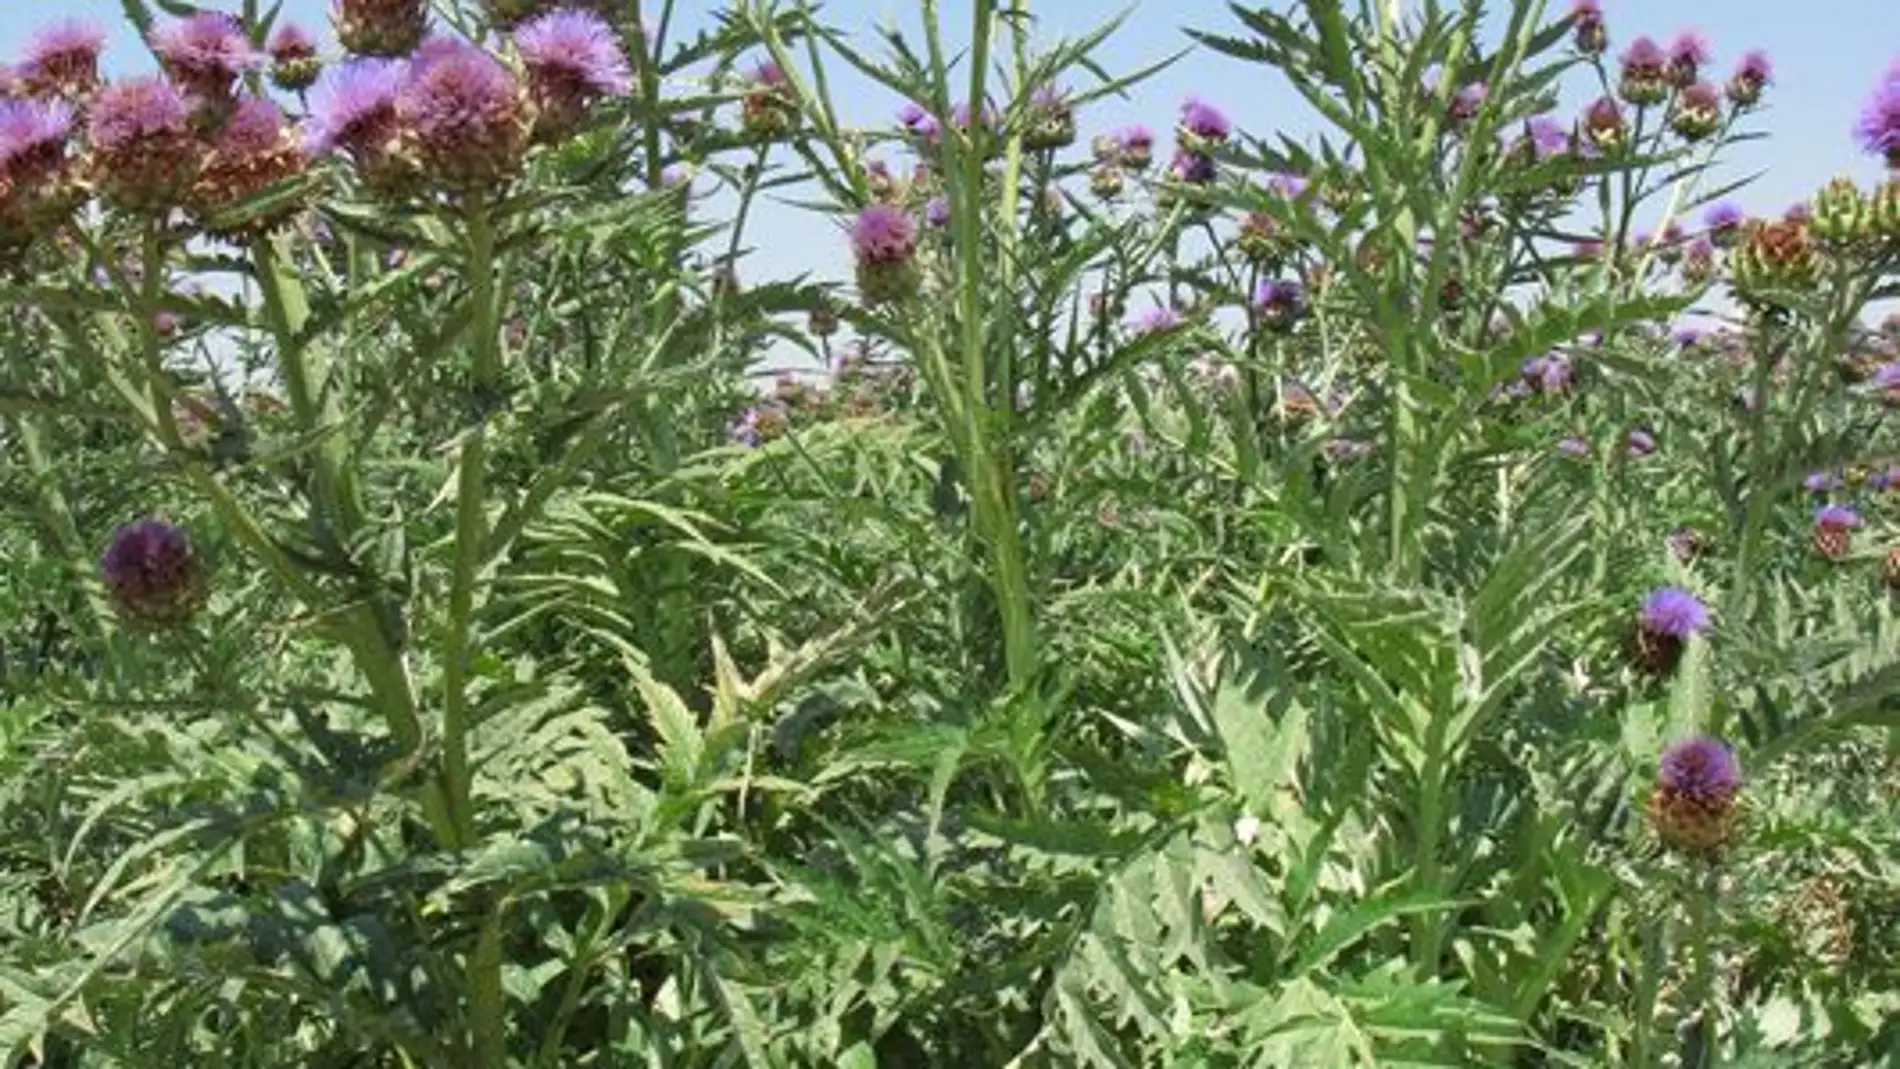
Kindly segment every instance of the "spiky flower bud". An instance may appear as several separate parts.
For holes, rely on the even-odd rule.
[[[1619,107],[1614,99],[1606,96],[1597,99],[1585,111],[1582,122],[1583,133],[1591,145],[1603,152],[1613,152],[1623,145],[1626,133],[1626,123]]]
[[[1120,164],[1129,171],[1138,173],[1144,171],[1153,163],[1154,134],[1144,126],[1134,125],[1121,130],[1117,136]]]
[[[750,87],[742,103],[742,126],[747,133],[756,138],[769,140],[782,137],[797,126],[799,118],[797,100],[785,71],[776,63],[768,61],[759,65],[749,79]]]
[[[1592,56],[1601,55],[1608,47],[1608,37],[1606,23],[1598,0],[1575,0],[1570,13],[1574,45],[1580,53]]]
[[[1294,240],[1285,233],[1272,215],[1264,212],[1250,212],[1242,219],[1236,241],[1239,251],[1252,264],[1267,270],[1278,270],[1291,255],[1294,249]]]
[[[1660,839],[1669,846],[1697,859],[1713,860],[1731,840],[1737,821],[1742,776],[1738,761],[1726,743],[1708,736],[1695,736],[1670,745],[1661,756],[1656,781],[1648,802],[1648,815]]]
[[[509,28],[541,14],[552,6],[549,0],[482,0],[482,6],[494,24],[505,29]]]
[[[1851,549],[1852,532],[1863,525],[1863,520],[1855,510],[1845,505],[1823,505],[1814,514],[1811,537],[1814,550],[1820,556],[1830,561],[1840,561],[1847,557]]]
[[[1633,41],[1620,58],[1620,69],[1617,94],[1626,102],[1638,108],[1657,104],[1666,99],[1672,82],[1668,55],[1650,37],[1644,36]]]
[[[107,40],[105,32],[94,24],[76,19],[65,19],[44,26],[28,38],[21,61],[14,74],[27,95],[39,98],[58,98],[76,104],[88,99],[100,85],[99,62]]]
[[[522,25],[513,36],[528,76],[528,89],[535,108],[534,132],[538,140],[555,141],[579,130],[593,104],[600,98],[626,96],[634,86],[629,62],[617,35],[606,21],[590,10],[564,9],[550,12]]]
[[[868,307],[907,297],[915,292],[919,281],[915,261],[918,239],[916,220],[907,212],[892,205],[874,204],[861,211],[854,223],[851,236],[856,268],[856,277],[862,301]]]
[[[1869,237],[1871,220],[1868,200],[1852,179],[1845,176],[1838,176],[1829,182],[1815,198],[1809,226],[1815,238],[1825,244],[1838,248],[1857,244]]]
[[[87,118],[91,145],[90,169],[93,181],[106,201],[127,213],[157,215],[179,204],[195,179],[202,160],[202,150],[192,127],[193,112],[189,101],[176,86],[160,78],[148,76],[112,83],[96,92]]]
[[[1191,98],[1182,105],[1176,131],[1179,144],[1184,153],[1194,155],[1211,155],[1213,151],[1228,140],[1232,133],[1232,124],[1225,114],[1213,106],[1196,98]]]
[[[1707,40],[1701,35],[1693,31],[1683,31],[1673,40],[1668,51],[1667,73],[1669,82],[1677,89],[1685,89],[1698,82],[1701,69],[1710,61],[1710,50]]]
[[[270,74],[273,84],[288,92],[301,92],[311,87],[321,74],[323,67],[318,55],[316,42],[313,36],[298,23],[286,22],[279,26],[270,38],[268,49],[271,62]]]
[[[1665,587],[1651,592],[1640,607],[1632,634],[1631,654],[1638,669],[1652,676],[1666,675],[1675,669],[1690,637],[1707,633],[1711,625],[1707,608],[1693,593],[1677,587]]]
[[[265,233],[287,221],[297,206],[287,202],[266,212],[226,225],[216,218],[250,198],[300,174],[308,163],[301,147],[287,128],[280,108],[269,99],[247,95],[236,103],[233,113],[208,151],[191,196],[192,208],[214,235],[234,239]]]
[[[1812,282],[1818,270],[1818,261],[1806,223],[1784,219],[1776,221],[1752,221],[1745,226],[1743,239],[1735,254],[1733,266],[1733,282],[1739,294],[1758,299],[1765,291],[1803,287]]]
[[[209,589],[208,576],[184,530],[158,518],[147,518],[117,529],[101,559],[101,572],[116,608],[127,625],[140,630],[165,630],[185,625],[205,605]]]
[[[427,31],[429,7],[428,0],[335,0],[332,21],[339,41],[345,50],[365,56],[400,57],[414,51],[422,41]]]
[[[1870,233],[1891,246],[1900,246],[1900,177],[1893,177],[1884,181],[1872,197],[1868,213]]]
[[[1738,108],[1750,108],[1758,103],[1766,86],[1772,82],[1773,72],[1771,61],[1764,51],[1753,50],[1744,54],[1725,86],[1728,98]]]
[[[1298,282],[1273,279],[1265,279],[1260,282],[1253,296],[1252,307],[1258,323],[1262,328],[1275,333],[1284,333],[1291,330],[1303,316],[1306,310],[1305,292]]]
[[[1032,93],[1029,104],[1028,123],[1023,135],[1023,146],[1030,151],[1051,151],[1067,147],[1074,142],[1076,135],[1074,112],[1064,92],[1055,86],[1041,86]]]
[[[1719,128],[1721,120],[1721,96],[1716,87],[1707,82],[1695,82],[1679,92],[1669,121],[1671,129],[1685,141],[1693,143],[1706,139]]]
[[[514,178],[524,159],[532,119],[523,92],[512,71],[485,50],[459,39],[434,37],[419,50],[394,101],[403,136],[411,143],[427,184],[451,193],[473,193],[496,188]]]
[[[1114,200],[1123,193],[1125,186],[1125,177],[1120,167],[1111,163],[1099,166],[1093,169],[1090,176],[1090,191],[1097,197],[1103,200]]]

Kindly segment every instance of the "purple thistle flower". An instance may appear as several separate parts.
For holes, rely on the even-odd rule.
[[[322,65],[319,59],[316,39],[297,22],[284,22],[277,27],[269,41],[267,50],[271,60],[271,77],[274,84],[288,92],[300,92],[309,88],[321,74]]]
[[[1890,168],[1900,169],[1900,62],[1890,71],[1865,104],[1854,126],[1854,135],[1867,153],[1883,157]]]
[[[1900,390],[1900,362],[1888,361],[1877,365],[1873,370],[1870,377],[1870,384],[1873,388],[1881,390]]]
[[[1740,107],[1748,107],[1758,102],[1764,88],[1773,82],[1773,66],[1766,52],[1758,49],[1744,53],[1726,84],[1726,91],[1731,101]]]
[[[1617,90],[1624,101],[1639,107],[1657,104],[1665,98],[1672,81],[1670,56],[1648,36],[1642,36],[1633,41],[1620,58],[1620,69]]]
[[[1646,634],[1682,640],[1708,632],[1711,622],[1708,608],[1692,593],[1679,587],[1664,587],[1651,592],[1644,600],[1638,613],[1638,625]]]
[[[1308,180],[1302,176],[1288,172],[1272,172],[1265,177],[1264,182],[1270,191],[1284,198],[1291,200],[1300,198],[1308,190]]]
[[[1707,64],[1711,57],[1710,47],[1706,38],[1698,32],[1691,30],[1684,30],[1675,37],[1668,50],[1670,76],[1677,88],[1685,87],[1696,82],[1701,67]]]
[[[1822,505],[1815,510],[1813,517],[1814,526],[1819,530],[1845,531],[1860,527],[1864,521],[1856,510],[1849,506],[1837,504]]]
[[[172,206],[194,178],[202,156],[191,126],[192,106],[178,87],[160,77],[148,76],[112,83],[101,88],[92,100],[87,122],[103,195],[118,206],[132,212],[153,211]]]
[[[1153,133],[1145,126],[1137,124],[1124,128],[1115,135],[1121,162],[1130,169],[1138,171],[1145,170],[1152,162],[1155,139]]]
[[[898,112],[898,121],[909,133],[934,144],[940,137],[940,124],[926,109],[916,102],[907,102]]]
[[[1212,157],[1180,148],[1175,154],[1170,164],[1169,173],[1174,180],[1184,183],[1196,185],[1205,185],[1213,182],[1217,175],[1215,162]]]
[[[1574,458],[1581,458],[1589,456],[1590,448],[1588,442],[1583,439],[1574,436],[1561,439],[1556,446],[1557,451],[1566,456]]]
[[[1224,142],[1232,135],[1231,121],[1218,109],[1197,98],[1189,98],[1180,109],[1179,129],[1185,141],[1216,144]]]
[[[1836,473],[1823,471],[1810,473],[1803,479],[1803,486],[1807,491],[1815,493],[1824,493],[1841,487],[1843,481]]]
[[[1691,855],[1708,858],[1716,856],[1732,834],[1742,779],[1740,766],[1731,749],[1719,739],[1698,735],[1671,744],[1660,757],[1655,785],[1647,810],[1660,838],[1668,845]]]
[[[1746,216],[1740,206],[1730,201],[1723,201],[1709,207],[1704,213],[1703,222],[1712,239],[1719,245],[1725,244],[1727,240],[1738,234]]]
[[[99,84],[98,63],[107,42],[107,34],[94,23],[76,19],[62,19],[42,27],[29,37],[15,74],[28,93],[37,96],[55,96],[76,101],[90,94]]]
[[[930,228],[940,230],[946,228],[951,222],[951,208],[948,199],[942,196],[937,196],[932,198],[926,203],[924,214],[925,222]]]
[[[537,132],[552,138],[579,128],[588,109],[597,98],[626,96],[633,85],[630,64],[617,35],[601,16],[586,9],[558,9],[528,21],[515,31],[514,40],[528,74],[529,91],[537,107]]]
[[[61,100],[12,99],[0,98],[0,185],[33,186],[55,172],[64,158],[66,144],[74,127],[75,113],[71,105]]]
[[[1657,442],[1653,434],[1646,430],[1639,428],[1630,431],[1626,440],[1626,449],[1629,456],[1634,457],[1645,457],[1656,451]]]
[[[1305,313],[1305,292],[1297,281],[1274,279],[1261,279],[1253,295],[1252,306],[1262,326],[1274,331],[1288,331]]]
[[[1604,96],[1592,102],[1585,110],[1582,125],[1589,145],[1598,150],[1609,151],[1621,145],[1626,126],[1620,107],[1612,97]]]
[[[155,28],[149,34],[148,43],[166,73],[189,95],[212,101],[228,98],[239,75],[264,67],[266,57],[254,48],[236,17],[224,13],[207,11],[169,22]]]
[[[1129,334],[1140,336],[1152,334],[1172,329],[1181,325],[1182,320],[1178,312],[1168,306],[1156,306],[1145,311],[1128,325]]]
[[[1694,348],[1702,342],[1706,332],[1699,328],[1686,326],[1676,328],[1672,334],[1672,340],[1679,349],[1689,349]]]
[[[1567,153],[1571,146],[1570,132],[1553,117],[1548,115],[1532,116],[1527,122],[1526,130],[1536,158],[1542,160]]]
[[[1488,98],[1488,84],[1482,81],[1477,81],[1464,86],[1457,90],[1449,103],[1449,117],[1456,122],[1468,121],[1476,117]]]
[[[491,187],[512,176],[524,157],[527,135],[521,89],[510,69],[484,50],[459,39],[439,37],[423,43],[412,60],[409,73],[396,98],[396,112],[405,134],[413,140],[423,172],[433,184],[457,192]]]
[[[101,575],[123,620],[139,629],[158,630],[183,625],[203,607],[209,590],[205,572],[184,530],[161,519],[147,518],[118,528],[100,560]]]
[[[324,156],[340,150],[359,157],[383,150],[396,132],[396,100],[408,67],[402,60],[361,57],[325,71],[310,94],[306,147],[312,156]]]
[[[861,263],[889,263],[907,261],[915,253],[918,236],[915,220],[899,207],[883,204],[873,204],[859,213],[851,229],[851,241],[855,258]]]

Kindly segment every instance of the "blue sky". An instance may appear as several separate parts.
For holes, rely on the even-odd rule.
[[[1753,211],[1777,212],[1842,172],[1868,183],[1881,173],[1878,163],[1857,153],[1849,132],[1854,114],[1880,75],[1900,54],[1900,34],[1876,29],[1893,26],[1893,0],[1813,0],[1803,5],[1774,0],[1604,0],[1615,49],[1641,32],[1665,40],[1684,27],[1699,29],[1713,42],[1718,77],[1748,48],[1765,48],[1774,60],[1777,81],[1756,121],[1771,137],[1730,151],[1722,179],[1764,170],[1768,173],[1739,198]],[[1308,134],[1318,129],[1307,111],[1275,72],[1199,52],[1134,89],[1129,99],[1098,101],[1079,116],[1082,137],[1137,120],[1165,132],[1181,99],[1197,94],[1227,110],[1242,130]],[[748,244],[757,250],[741,277],[756,280],[801,272],[836,278],[845,267],[843,243],[832,222],[787,205],[759,211]],[[1120,74],[1157,61],[1186,44],[1184,25],[1233,33],[1237,24],[1220,0],[1136,0],[1127,22],[1098,56],[1106,70]],[[52,12],[95,18],[116,32],[107,63],[114,70],[138,69],[148,62],[121,15],[120,0],[0,0],[0,56],[13,56],[31,29]],[[860,45],[876,50],[868,30],[894,20],[916,40],[917,0],[830,0],[824,14],[832,24],[859,31]],[[1041,40],[1080,34],[1123,9],[1122,5],[1090,0],[1031,0]],[[900,101],[839,64],[829,73],[847,122],[887,124]],[[285,15],[327,32],[327,0],[285,0]],[[947,21],[958,31],[968,22],[968,0],[941,0]],[[713,6],[703,0],[680,0],[680,11],[702,12]],[[1569,0],[1550,0],[1555,10]],[[1574,104],[1585,102],[1579,86]]]

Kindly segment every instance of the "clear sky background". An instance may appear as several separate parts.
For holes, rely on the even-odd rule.
[[[1752,212],[1777,213],[1839,173],[1869,183],[1881,173],[1879,163],[1859,153],[1849,132],[1856,113],[1883,71],[1900,56],[1900,0],[1725,0],[1604,0],[1614,51],[1642,32],[1666,42],[1680,28],[1705,32],[1716,52],[1712,77],[1722,79],[1743,50],[1763,47],[1773,59],[1777,77],[1754,121],[1770,137],[1729,151],[1725,169],[1711,183],[1763,170],[1766,175],[1738,198]],[[1096,102],[1079,115],[1081,153],[1091,135],[1134,121],[1144,121],[1164,136],[1183,97],[1197,94],[1225,109],[1242,130],[1308,135],[1321,128],[1277,72],[1199,51],[1118,99]],[[1097,56],[1106,70],[1119,75],[1155,62],[1187,44],[1183,26],[1235,33],[1239,27],[1222,0],[1031,0],[1039,41],[1078,35],[1131,6],[1129,20]],[[742,267],[742,278],[755,281],[807,272],[826,278],[841,278],[847,266],[843,239],[833,221],[788,204],[758,210],[747,244],[757,250]],[[0,57],[13,57],[35,25],[58,14],[94,18],[115,33],[106,63],[115,72],[143,69],[150,63],[122,14],[119,0],[0,0]],[[895,21],[917,42],[917,0],[831,0],[822,11],[828,22],[856,33],[861,48],[880,48],[870,30]],[[838,63],[828,74],[846,121],[862,125],[889,124],[901,100]],[[285,0],[284,15],[328,35],[327,0]],[[953,40],[967,39],[969,0],[940,0]],[[679,0],[689,28],[707,25],[717,5],[708,0]],[[1581,107],[1588,91],[1579,77],[1569,107]],[[1560,14],[1569,0],[1550,0],[1550,10]]]

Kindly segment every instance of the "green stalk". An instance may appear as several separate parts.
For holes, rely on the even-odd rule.
[[[989,437],[994,410],[989,397],[987,366],[987,333],[983,295],[994,284],[983,248],[983,156],[980,143],[991,35],[994,27],[994,0],[976,0],[970,90],[971,139],[959,143],[960,155],[955,159],[958,180],[951,183],[959,265],[959,305],[967,461],[976,523],[992,554],[992,575],[1004,636],[1007,671],[1012,689],[1025,690],[1037,675],[1038,650],[1026,568],[1011,484],[1011,464],[1006,450],[997,450]],[[1013,138],[1015,173],[1020,169],[1020,144]],[[996,398],[995,405],[1013,405],[1014,397]]]
[[[488,533],[486,516],[487,418],[485,410],[462,435],[457,466],[456,531],[444,659],[444,692],[442,796],[457,847],[466,846],[473,836],[468,741],[471,713],[467,690],[475,610],[475,587],[484,557]],[[500,309],[494,224],[487,203],[476,199],[469,204],[466,217],[473,323],[473,393],[479,406],[489,405],[500,383]]]
[[[1715,983],[1714,941],[1720,874],[1716,866],[1708,865],[1700,872],[1688,895],[1690,952],[1693,970],[1685,1001],[1685,1017],[1681,1058],[1682,1069],[1717,1069],[1720,1061],[1714,993]]]

